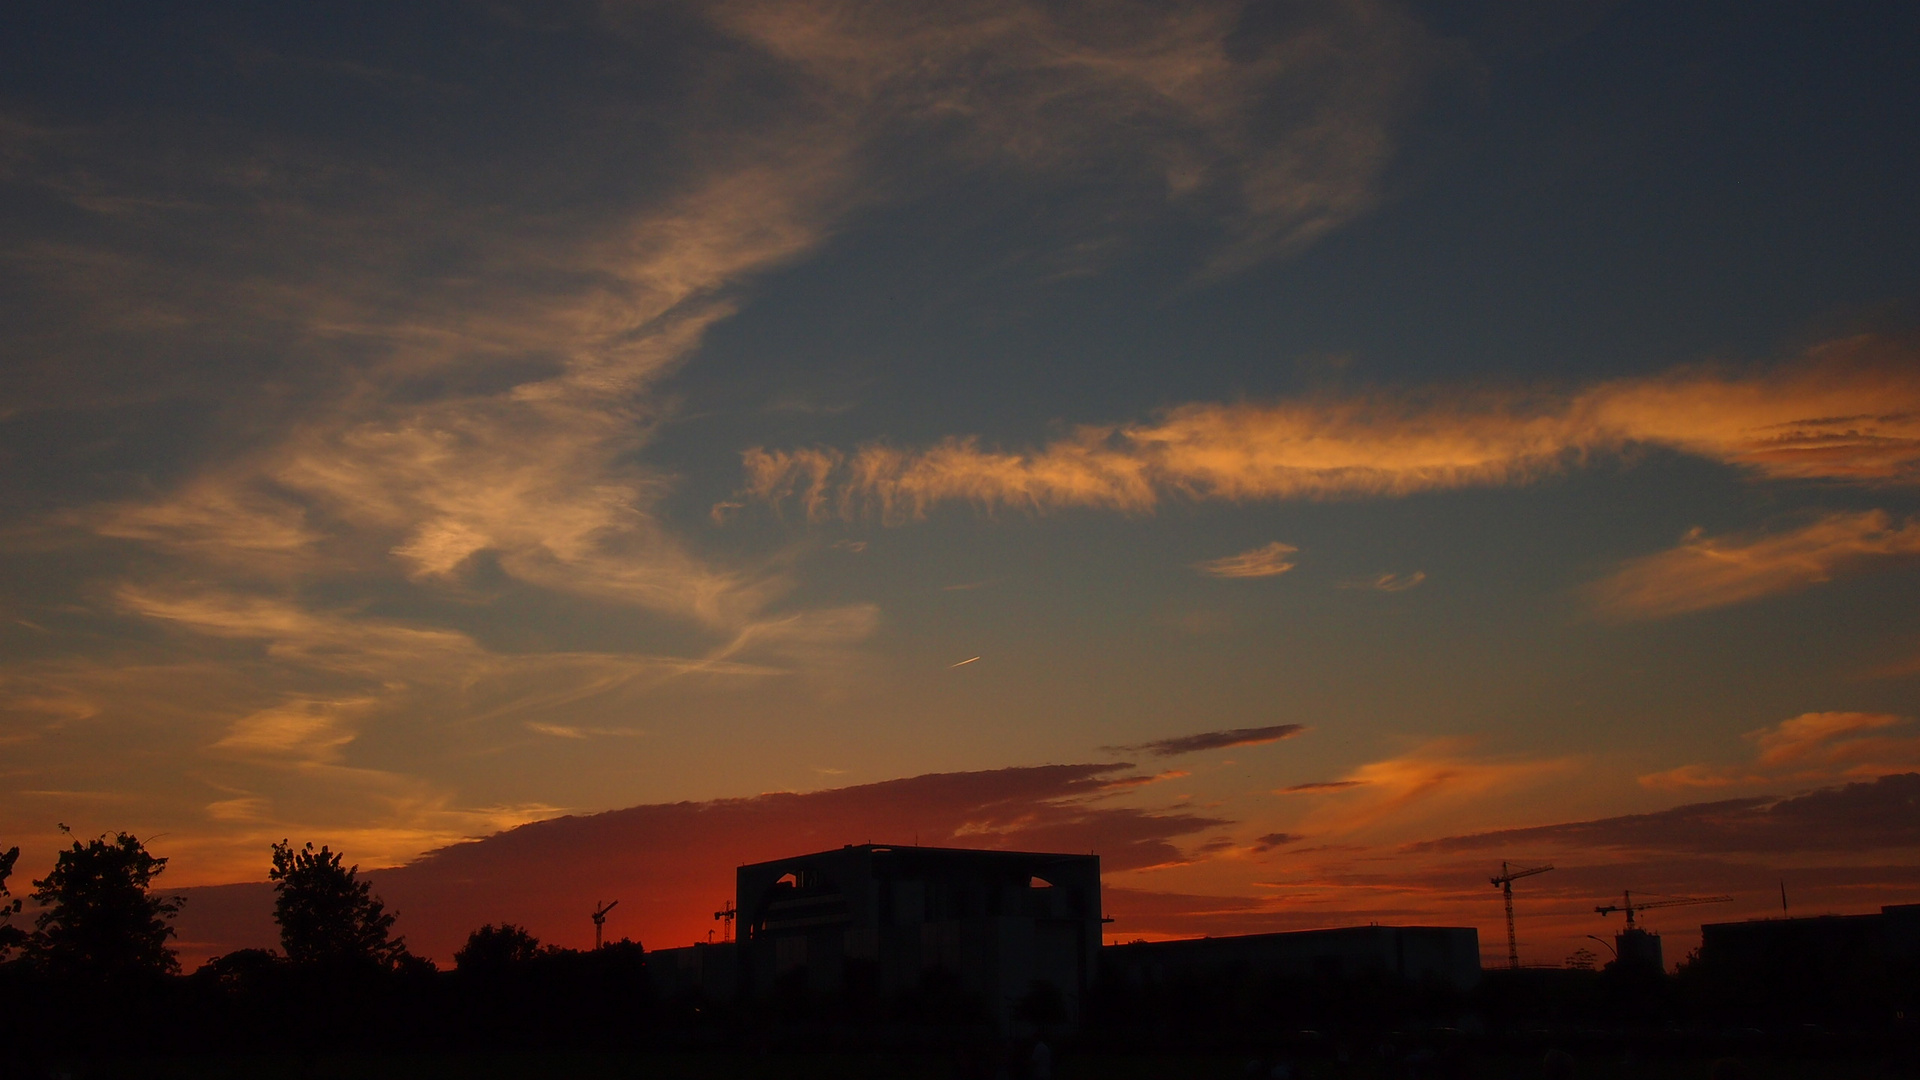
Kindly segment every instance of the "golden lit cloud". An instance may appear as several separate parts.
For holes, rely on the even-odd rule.
[[[1818,712],[1799,715],[1744,736],[1757,749],[1754,758],[1746,764],[1730,766],[1688,765],[1640,777],[1641,785],[1660,790],[1682,790],[1793,781],[1830,782],[1843,779],[1867,779],[1920,770],[1920,733],[1902,731],[1913,727],[1911,719],[1891,714],[1858,712]]]
[[[1907,343],[1854,338],[1824,346],[1789,364],[1751,374],[1687,369],[1660,376],[1602,383],[1569,393],[1475,390],[1375,393],[1262,404],[1190,404],[1170,409],[1149,423],[1086,426],[1036,451],[990,451],[971,438],[954,438],[917,452],[875,444],[845,452],[829,448],[752,449],[744,453],[745,493],[768,503],[796,502],[810,519],[874,517],[891,524],[918,519],[943,502],[1046,511],[1070,506],[1148,513],[1167,497],[1237,501],[1402,496],[1426,491],[1530,483],[1600,454],[1618,454],[1639,446],[1660,447],[1721,462],[1757,478],[1907,483],[1920,479],[1920,364]]]
[[[1729,605],[1801,589],[1888,559],[1920,556],[1920,522],[1897,523],[1883,510],[1831,514],[1791,532],[1712,538],[1699,529],[1689,532],[1677,548],[1631,561],[1616,574],[1592,586],[1589,593],[1598,611],[1619,618],[1664,617]]]
[[[1301,830],[1317,837],[1349,835],[1391,823],[1430,817],[1446,809],[1519,790],[1565,773],[1575,765],[1570,759],[1485,758],[1470,756],[1459,741],[1439,739],[1392,758],[1364,764],[1335,780],[1293,785],[1277,793],[1311,795],[1323,800],[1300,824]]]
[[[144,623],[118,653],[0,665],[1,734],[42,748],[30,767],[50,790],[96,767],[59,747],[60,717],[25,711],[35,700],[91,701],[90,741],[139,744],[143,759],[166,765],[119,781],[177,839],[176,873],[204,881],[282,833],[335,836],[380,863],[549,813],[550,807],[465,792],[446,760],[571,732],[590,737],[614,730],[603,716],[671,683],[837,670],[876,623],[871,607],[779,610],[790,584],[779,560],[728,566],[701,555],[659,515],[673,478],[642,459],[672,402],[656,388],[735,307],[726,290],[813,247],[849,202],[845,157],[858,138],[831,117],[731,132],[728,150],[685,161],[649,201],[516,222],[513,209],[483,231],[443,191],[420,185],[390,206],[384,186],[352,212],[309,204],[306,190],[248,191],[243,199],[305,208],[264,229],[302,265],[294,279],[223,280],[218,259],[161,269],[128,252],[48,263],[77,296],[97,303],[120,287],[163,291],[168,310],[127,316],[143,326],[265,327],[302,368],[298,408],[235,408],[215,452],[169,485],[56,514],[57,543],[141,549],[112,572],[100,615]],[[490,596],[470,586],[477,572],[659,620],[674,636],[648,635],[668,656],[631,648],[506,650],[476,639],[465,616]],[[462,270],[446,279],[416,272],[421,248],[465,252]],[[327,163],[342,176],[364,181],[355,162]],[[183,274],[198,287],[167,290]]]
[[[1288,559],[1300,549],[1277,541],[1238,554],[1195,563],[1195,568],[1210,576],[1224,578],[1254,578],[1275,576],[1294,569],[1295,563]]]
[[[365,710],[374,704],[370,699],[346,701],[294,700],[248,715],[234,722],[227,735],[213,745],[212,749],[246,757],[280,757],[328,762],[337,760],[339,748],[351,742],[355,735],[343,718],[354,712]]]

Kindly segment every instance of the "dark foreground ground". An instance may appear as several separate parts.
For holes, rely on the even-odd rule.
[[[963,1080],[980,1074],[978,1062],[948,1055],[762,1053],[706,1051],[694,1053],[585,1054],[440,1054],[361,1056],[226,1056],[60,1063],[50,1073],[78,1080],[187,1080],[390,1080],[547,1080],[692,1080],[713,1077],[747,1080]],[[1293,1080],[1371,1080],[1388,1078],[1451,1077],[1496,1080],[1555,1077],[1570,1080],[1782,1080],[1808,1078],[1839,1080],[1897,1080],[1920,1077],[1911,1063],[1893,1059],[1769,1060],[1763,1057],[1676,1057],[1642,1061],[1615,1056],[1573,1058],[1570,1070],[1531,1054],[1524,1056],[1486,1056],[1442,1071],[1395,1062],[1305,1061],[1291,1064]],[[1262,1080],[1271,1075],[1272,1060],[1238,1056],[1065,1054],[1057,1059],[1053,1080]],[[1022,1080],[1025,1069],[1004,1074],[1011,1080]]]

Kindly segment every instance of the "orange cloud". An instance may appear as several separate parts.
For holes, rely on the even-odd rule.
[[[1277,541],[1241,553],[1196,563],[1194,568],[1208,575],[1221,578],[1252,578],[1276,576],[1294,569],[1296,564],[1288,559],[1300,549]]]
[[[1146,513],[1168,496],[1235,501],[1401,496],[1425,491],[1529,483],[1599,454],[1653,445],[1725,463],[1756,477],[1906,483],[1920,479],[1920,372],[1911,344],[1861,338],[1830,343],[1791,363],[1753,374],[1686,369],[1655,377],[1600,383],[1572,393],[1475,390],[1377,393],[1264,404],[1189,404],[1168,410],[1149,423],[1083,426],[1044,448],[1019,451],[986,450],[973,438],[957,437],[918,451],[868,444],[849,453],[829,448],[751,449],[744,454],[745,494],[772,503],[796,501],[810,518],[874,516],[891,524],[916,519],[946,501],[1036,510],[1083,507]]]
[[[1295,785],[1279,790],[1276,794],[1324,796],[1324,800],[1301,826],[1315,836],[1343,835],[1360,832],[1403,816],[1418,807],[1429,816],[1437,810],[1508,792],[1565,771],[1572,763],[1566,760],[1494,759],[1469,757],[1458,741],[1438,740],[1385,760],[1368,763],[1335,780]]]
[[[1640,777],[1642,786],[1664,790],[1680,790],[1797,780],[1864,779],[1920,769],[1920,734],[1897,734],[1893,729],[1911,727],[1911,719],[1889,714],[1857,712],[1818,712],[1799,715],[1744,736],[1758,749],[1754,760],[1747,765],[1726,767],[1688,765]]]
[[[1631,561],[1615,574],[1589,588],[1594,607],[1604,614],[1621,618],[1659,618],[1734,604],[1807,587],[1885,559],[1920,556],[1920,520],[1897,526],[1885,511],[1834,513],[1791,532],[1714,538],[1695,528],[1677,548]]]

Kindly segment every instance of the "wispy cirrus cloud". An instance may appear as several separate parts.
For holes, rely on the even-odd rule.
[[[5,543],[78,553],[54,603],[96,597],[65,659],[0,662],[0,682],[49,790],[77,789],[55,747],[62,722],[149,733],[158,769],[147,796],[174,829],[371,828],[380,817],[412,823],[377,838],[385,860],[411,836],[445,842],[458,808],[498,801],[457,787],[434,749],[457,740],[478,755],[534,737],[563,752],[662,684],[849,671],[883,620],[874,604],[808,604],[796,590],[790,553],[740,553],[673,519],[678,476],[656,453],[680,406],[667,384],[771,272],[809,256],[865,207],[922,197],[929,175],[988,175],[1034,192],[1074,193],[1040,274],[1082,273],[1121,248],[1132,223],[1158,218],[1210,236],[1203,275],[1296,250],[1375,206],[1398,124],[1434,71],[1436,43],[1394,4],[1347,0],[1279,21],[1232,3],[1055,5],[986,0],[922,9],[727,0],[718,3],[543,9],[539,20],[569,64],[527,49],[510,4],[448,11],[443,35],[385,34],[377,65],[348,42],[264,43],[239,30],[177,43],[206,67],[374,103],[381,134],[344,138],[240,84],[167,111],[0,107],[0,182],[60,208],[0,253],[1,296],[20,364],[0,388],[0,416],[150,409],[150,431],[113,431],[117,466],[90,460],[50,482],[30,522],[8,510]],[[486,139],[435,119],[456,98],[465,117],[520,115],[519,85],[541,85],[547,123],[488,125]],[[488,607],[515,601],[567,614],[527,633],[480,627]],[[621,628],[584,645],[576,632],[599,617]],[[205,772],[212,795],[178,778]]]
[[[1308,729],[1304,725],[1292,723],[1260,727],[1215,731],[1168,738],[1143,743],[1106,747],[1101,749],[1120,752],[1142,752],[1164,757],[1234,747],[1263,745],[1292,738],[1305,733]]]
[[[1920,733],[1912,732],[1912,718],[1882,713],[1833,711],[1801,714],[1744,736],[1757,750],[1751,762],[1729,766],[1687,765],[1639,777],[1641,785],[1666,791],[1778,783],[1784,781],[1817,782],[1869,778],[1920,769]]]
[[[1043,5],[1017,0],[965,0],[933,10],[807,2],[728,1],[710,7],[715,22],[794,68],[809,89],[849,108],[875,140],[913,128],[946,132],[945,153],[967,164],[987,163],[1073,184],[1098,176],[1102,214],[1165,203],[1216,230],[1219,238],[1205,272],[1218,275],[1299,248],[1371,208],[1378,199],[1378,179],[1394,153],[1394,131],[1421,87],[1435,74],[1440,51],[1419,24],[1391,3],[1349,0],[1282,18],[1236,3],[1203,2],[1169,7],[1134,2]],[[1074,246],[1081,252],[1109,251],[1122,241],[1095,224]],[[1060,273],[1087,269],[1069,260]]]
[[[1344,582],[1339,583],[1338,587],[1346,589],[1368,589],[1376,591],[1392,593],[1406,591],[1417,587],[1425,581],[1427,576],[1422,570],[1404,574],[1384,572],[1370,579]]]
[[[1144,513],[1170,498],[1233,501],[1386,497],[1461,488],[1527,484],[1594,458],[1654,446],[1723,463],[1757,479],[1801,479],[1907,485],[1920,479],[1920,378],[1911,342],[1855,337],[1827,344],[1790,363],[1750,372],[1692,369],[1564,391],[1429,388],[1267,403],[1182,405],[1146,422],[1083,426],[1051,444],[1031,450],[988,450],[972,437],[956,437],[919,451],[877,444],[855,448],[750,449],[743,456],[746,495],[771,503],[796,502],[809,517],[875,517],[889,524],[915,520],[948,501],[1040,511],[1077,507]]]
[[[30,710],[58,699],[103,724],[129,724],[139,708],[109,670],[139,671],[150,693],[188,683],[205,722],[177,729],[170,759],[194,767],[218,745],[222,769],[291,769],[342,779],[342,799],[364,798],[334,766],[407,774],[427,738],[368,738],[423,726],[491,726],[493,745],[525,735],[534,708],[553,731],[608,728],[575,711],[678,675],[754,676],[847,668],[882,620],[873,603],[815,606],[796,600],[790,557],[719,552],[671,517],[677,478],[654,454],[679,405],[666,385],[773,269],[804,259],[864,207],[920,197],[930,165],[1018,183],[1018,192],[1076,192],[1043,274],[1091,270],[1139,220],[1172,218],[1213,237],[1202,273],[1222,273],[1301,247],[1375,205],[1398,123],[1432,73],[1435,42],[1394,4],[1352,0],[1275,20],[1233,2],[1067,6],[984,0],[921,10],[725,0],[708,4],[542,10],[543,41],[577,60],[557,68],[521,34],[513,4],[445,12],[445,33],[384,35],[377,64],[348,42],[264,42],[238,30],[174,43],[197,63],[376,102],[383,135],[341,138],[237,86],[165,112],[0,108],[0,181],[60,209],[0,255],[12,347],[0,415],[148,406],[157,416],[120,468],[83,465],[102,484],[9,504],[59,507],[5,533],[46,550],[85,552],[60,594],[106,597],[88,616],[120,636],[106,649],[92,624],[67,662],[1,667],[36,747],[61,719]],[[506,596],[615,616],[645,650],[501,639],[477,630],[474,614]],[[490,126],[484,145],[426,115],[512,115],[526,83],[540,84],[547,124]],[[222,822],[259,810],[289,822],[310,810],[259,802],[252,779],[223,773]],[[468,55],[439,47],[452,38],[489,43]]]
[[[1801,527],[1781,532],[1712,537],[1699,528],[1689,532],[1678,547],[1631,561],[1613,575],[1589,586],[1588,595],[1598,612],[1616,618],[1662,618],[1731,605],[1804,588],[1887,561],[1920,557],[1920,521],[1897,522],[1883,510],[1832,513]]]
[[[1294,546],[1277,541],[1237,554],[1195,563],[1194,568],[1209,576],[1221,578],[1255,578],[1276,576],[1294,569],[1296,564],[1289,558],[1300,550]]]

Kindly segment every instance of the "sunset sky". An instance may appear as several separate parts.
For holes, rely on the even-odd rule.
[[[1557,865],[1520,886],[1524,959],[1553,964],[1612,924],[1590,910],[1623,891],[1736,897],[1648,917],[1677,959],[1699,923],[1779,912],[1865,911],[1920,895],[1920,9],[1910,4],[1398,2],[481,2],[396,5],[9,5],[0,20],[0,847],[22,846],[18,887],[50,866],[61,824],[148,837],[175,888],[262,882],[272,841],[327,843],[375,874],[416,948],[443,961],[479,921],[515,920],[562,944],[590,942],[593,903],[623,899],[607,929],[662,946],[703,938],[740,862],[863,841],[1099,851],[1116,940],[1386,921],[1479,925],[1487,956],[1504,959],[1498,864]],[[260,887],[193,891],[180,935],[189,958],[272,939]]]

